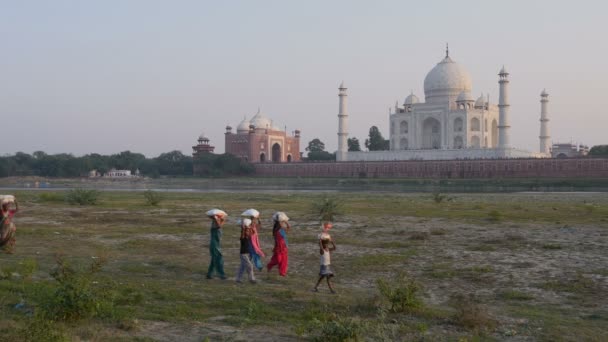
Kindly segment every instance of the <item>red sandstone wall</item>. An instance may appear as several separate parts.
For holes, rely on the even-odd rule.
[[[382,162],[352,162],[277,164],[255,164],[256,176],[269,177],[273,176],[290,177],[357,177],[380,178],[480,178],[525,177],[585,177],[608,178],[608,159],[602,158],[579,158],[577,159],[515,159],[493,160],[461,160],[439,161],[404,161]]]

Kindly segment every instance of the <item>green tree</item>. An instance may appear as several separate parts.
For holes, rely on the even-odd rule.
[[[330,153],[326,151],[320,151],[316,152],[310,152],[308,153],[308,157],[307,159],[311,161],[327,161],[336,160],[336,156],[335,153]]]
[[[348,144],[348,151],[361,151],[360,143],[358,139],[355,137],[351,138],[348,138],[347,142]]]
[[[317,138],[314,139],[308,143],[308,147],[304,150],[311,152],[321,152],[325,151],[325,144]]]
[[[376,126],[372,126],[369,131],[369,138],[365,140],[365,147],[370,151],[374,151],[389,150],[389,140],[384,139],[380,131]]]
[[[589,155],[594,156],[608,156],[608,145],[596,145],[591,148],[589,152]]]

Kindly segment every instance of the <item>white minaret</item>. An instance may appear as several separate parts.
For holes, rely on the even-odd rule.
[[[549,144],[550,137],[549,132],[547,106],[549,101],[548,98],[549,94],[544,89],[542,90],[540,103],[541,102],[540,130],[540,137],[539,135],[540,143],[540,152],[549,155],[550,151],[550,142]]]
[[[509,129],[510,129],[508,113],[509,109],[508,98],[508,89],[507,87],[509,82],[508,77],[509,74],[503,66],[499,74],[499,101],[498,105],[499,109],[498,137],[498,149],[505,149],[510,148],[510,136]]]
[[[348,125],[347,102],[346,100],[347,96],[346,90],[348,89],[344,86],[344,82],[342,82],[339,87],[339,111],[338,116],[339,120],[338,137],[338,149],[336,155],[336,161],[347,161],[348,140]]]

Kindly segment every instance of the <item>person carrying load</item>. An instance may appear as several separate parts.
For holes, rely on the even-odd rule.
[[[13,253],[13,249],[16,241],[15,234],[16,236],[16,227],[12,221],[13,217],[18,210],[18,203],[13,195],[0,195],[0,247],[7,253]]]

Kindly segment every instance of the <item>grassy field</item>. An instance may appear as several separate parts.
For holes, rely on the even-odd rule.
[[[385,340],[439,340],[470,341],[491,340],[608,341],[608,194],[462,194],[336,193],[331,195],[343,205],[344,214],[337,219],[332,234],[338,246],[332,257],[337,295],[332,295],[323,285],[318,294],[311,291],[318,273],[318,251],[315,241],[320,226],[310,214],[311,203],[321,200],[326,194],[298,192],[274,194],[264,193],[164,193],[159,205],[148,205],[142,192],[101,192],[98,204],[81,206],[65,202],[66,192],[17,192],[22,208],[17,218],[17,243],[14,254],[0,254],[0,340],[172,341],[196,341]],[[233,281],[239,261],[237,215],[250,206],[262,211],[264,225],[260,233],[262,248],[271,255],[270,215],[277,210],[286,211],[292,219],[289,274],[286,278],[264,272],[256,273],[260,283],[238,285]],[[221,242],[229,280],[204,279],[208,262],[209,221],[203,212],[217,206],[231,214]]]

